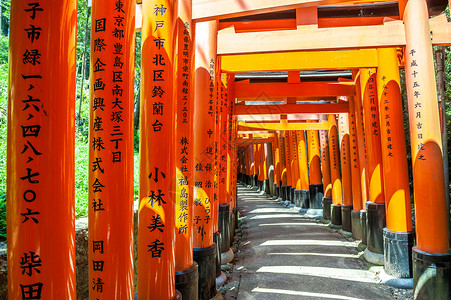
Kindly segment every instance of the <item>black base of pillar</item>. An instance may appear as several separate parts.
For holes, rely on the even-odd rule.
[[[363,210],[361,210],[360,213],[360,221],[362,228],[362,244],[367,245],[367,211]]]
[[[233,244],[235,233],[235,231],[238,227],[238,220],[237,209],[233,207],[232,212],[230,216],[231,218],[230,224],[231,226],[230,235],[230,239],[229,237],[230,242],[229,246],[232,246]]]
[[[280,189],[280,196],[278,197],[282,198],[282,201],[286,201],[287,200],[286,197],[286,186],[281,186]]]
[[[301,190],[301,198],[300,202],[301,204],[301,208],[310,208],[309,203],[309,190]]]
[[[383,235],[383,230],[386,226],[385,209],[385,203],[376,203],[368,202],[367,205],[367,247],[369,251],[380,254],[384,254]]]
[[[423,252],[415,247],[412,248],[413,263],[413,277],[414,299],[451,299],[451,252],[444,254],[435,254]]]
[[[351,205],[342,205],[341,209],[342,221],[342,230],[348,232],[352,232],[352,225],[351,214],[353,206]]]
[[[358,240],[362,240],[363,236],[363,234],[362,230],[363,230],[360,218],[360,211],[351,211],[351,221],[352,233],[352,237]]]
[[[222,253],[227,252],[230,248],[230,204],[224,204],[219,206],[218,225],[221,236],[220,251]]]
[[[384,253],[384,269],[387,274],[393,276],[397,278],[412,278],[412,249],[414,242],[414,232],[397,232],[391,231],[386,228],[383,229]]]
[[[327,220],[330,220],[331,218],[331,210],[332,198],[330,197],[324,197],[322,201],[323,211],[323,218]]]
[[[221,232],[217,231],[219,232],[214,233],[213,236],[213,243],[217,245],[216,249],[215,268],[215,278],[219,276],[221,272],[221,249],[220,249],[222,241],[221,236]]]
[[[198,284],[198,300],[204,300],[211,299],[216,293],[216,269],[217,251],[217,247],[215,243],[211,246],[206,248],[193,248],[193,256],[194,260],[198,265]]]
[[[309,204],[310,208],[315,209],[320,209],[322,208],[323,190],[323,185],[321,184],[313,184],[309,185]]]
[[[278,198],[279,196],[279,188],[277,184],[278,183],[273,183],[274,194],[272,195]]]
[[[299,190],[295,190],[294,193],[294,203],[296,207],[302,207],[300,206],[301,204],[301,191]]]
[[[334,225],[342,225],[342,220],[341,205],[331,204],[331,223]]]
[[[183,300],[198,300],[198,265],[194,262],[193,266],[186,270],[180,271],[175,273],[175,287],[181,294]]]
[[[286,200],[292,202],[291,193],[291,186],[286,186],[286,192],[285,190],[286,194]]]
[[[264,182],[264,192],[269,195],[270,193],[270,183],[269,179],[266,179]]]
[[[251,185],[252,181],[252,176],[250,175],[246,175],[247,185]]]
[[[293,204],[295,203],[294,192],[296,189],[292,187],[291,187],[290,191],[290,195],[291,203]]]

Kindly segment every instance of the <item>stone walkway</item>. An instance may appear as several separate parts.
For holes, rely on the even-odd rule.
[[[296,210],[284,207],[279,202],[250,189],[238,186],[238,209],[242,217],[241,238],[239,250],[236,254],[234,269],[230,274],[228,284],[222,288],[225,299],[341,299],[349,300],[366,299],[406,299],[396,297],[396,291],[383,284],[378,282],[376,274],[368,270],[359,258],[358,242],[346,239],[319,220],[299,214]]]

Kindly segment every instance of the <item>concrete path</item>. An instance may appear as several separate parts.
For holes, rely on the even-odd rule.
[[[242,237],[241,244],[236,255],[235,265],[229,283],[226,287],[225,299],[343,299],[347,300],[366,299],[394,299],[391,289],[385,285],[377,282],[376,275],[366,269],[362,262],[358,257],[357,242],[347,240],[319,220],[300,215],[298,211],[284,207],[277,201],[270,199],[256,191],[238,186],[238,209],[243,218]]]

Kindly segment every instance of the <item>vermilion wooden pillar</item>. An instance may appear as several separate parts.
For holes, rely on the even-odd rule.
[[[191,0],[183,0],[178,2],[177,11],[177,17],[175,22],[176,30],[176,42],[175,57],[176,69],[174,85],[177,104],[176,137],[176,209],[175,276],[175,287],[181,294],[183,299],[197,299],[198,289],[198,266],[193,260],[193,212],[194,208],[193,195],[193,188],[194,184],[192,180],[194,158],[193,127],[194,123],[193,116],[194,105],[193,94],[193,66],[194,60],[193,41],[194,33],[192,21]]]
[[[309,163],[308,165],[310,178],[309,185],[309,202],[310,208],[317,209],[322,208],[321,203],[323,196],[323,188],[321,176],[321,157],[318,132],[317,130],[307,130],[308,152],[308,159]]]
[[[134,104],[134,61],[135,3],[125,2],[119,7],[114,1],[96,0],[92,4],[91,61],[90,141],[91,145],[89,152],[90,169],[89,178],[89,198],[93,202],[89,211],[89,281],[97,283],[97,287],[89,290],[90,299],[134,299],[134,268],[133,264],[134,242],[133,232],[134,228],[133,178],[134,150],[133,116]],[[99,42],[104,45],[99,48]],[[102,288],[96,288],[101,284]]]
[[[363,225],[360,219],[361,210],[363,209],[362,199],[361,182],[362,180],[360,168],[360,159],[358,138],[357,127],[357,119],[355,111],[355,97],[348,97],[349,109],[349,120],[350,142],[351,173],[352,185],[352,202],[353,208],[351,213],[352,231],[352,236],[357,239],[363,239]]]
[[[376,69],[361,69],[360,74],[361,92],[364,111],[365,131],[367,151],[367,157],[369,192],[369,202],[367,202],[367,250],[366,254],[370,252],[383,255],[383,229],[385,226],[385,215],[384,192],[382,177],[382,160],[378,101],[377,96],[376,73]],[[366,255],[366,258],[376,264],[382,264],[383,259],[375,255]]]
[[[175,158],[176,150],[175,143],[176,129],[175,125],[176,107],[175,89],[173,84],[175,64],[174,56],[175,50],[175,21],[176,7],[174,1],[166,1],[157,0],[143,2],[142,50],[142,77],[140,131],[140,173],[138,251],[139,262],[138,267],[138,299],[172,299],[175,295],[175,268],[176,200],[176,169]],[[155,107],[155,102],[161,103],[160,110]]]
[[[353,79],[355,83],[356,93],[354,98],[356,125],[357,139],[360,169],[359,173],[361,190],[361,204],[362,208],[360,211],[360,217],[361,237],[362,243],[366,245],[367,243],[367,232],[366,228],[367,222],[367,217],[366,204],[368,201],[368,192],[369,188],[368,179],[367,148],[366,141],[367,140],[364,128],[364,120],[365,118],[363,110],[363,102],[360,81],[360,70],[353,70]]]
[[[11,4],[10,51],[9,63],[7,160],[7,229],[8,299],[76,299],[75,278],[74,154],[75,110],[75,68],[77,2],[73,0],[52,1],[46,0],[28,2],[13,0]]]
[[[217,247],[213,240],[213,235],[216,226],[212,216],[213,205],[214,171],[215,127],[215,84],[217,21],[196,23],[195,54],[194,106],[194,174],[193,178],[194,190],[194,260],[199,264],[199,299],[210,299],[217,293],[215,288]]]
[[[300,187],[299,185],[300,192],[300,207],[305,208],[310,208],[309,201],[309,172],[308,165],[307,148],[305,136],[305,131],[301,130],[295,131],[297,143],[298,163],[300,175]]]
[[[342,230],[349,232],[352,232],[351,218],[352,204],[353,206],[352,195],[352,188],[351,184],[352,180],[351,175],[351,163],[350,150],[349,143],[350,145],[349,128],[349,119],[348,114],[339,114],[339,118],[340,146],[340,156],[342,176],[342,186],[343,204],[341,208],[342,218]]]
[[[292,171],[291,167],[292,161],[290,149],[291,145],[290,144],[289,131],[284,131],[284,140],[285,160],[286,164],[284,165],[286,166],[287,182],[285,194],[286,194],[286,200],[291,201],[292,201],[291,194],[291,188],[292,188],[294,184],[292,181]]]
[[[417,245],[413,250],[413,270],[415,295],[417,299],[429,298],[434,299],[451,299],[451,255],[449,249],[447,211],[445,193],[440,129],[437,98],[427,5],[425,0],[409,0],[406,5],[403,17],[406,35],[406,79],[411,140],[415,207],[416,235]],[[445,266],[437,270],[436,265]]]
[[[279,149],[281,166],[280,169],[280,178],[279,185],[280,193],[279,198],[281,198],[284,202],[286,199],[286,192],[287,180],[286,159],[286,154],[284,142],[284,133],[285,132],[281,131],[278,133],[278,137]]]
[[[329,129],[329,146],[330,168],[332,188],[331,220],[333,225],[341,225],[342,222],[341,217],[342,195],[342,186],[340,173],[339,156],[339,144],[338,137],[336,115],[328,115]]]
[[[328,130],[321,130],[319,134],[320,136],[321,157],[322,179],[323,181],[324,197],[322,201],[323,211],[323,218],[330,220],[330,208],[332,201],[332,189],[330,169],[329,146]],[[319,115],[319,121],[327,121],[327,115]]]
[[[292,172],[291,171],[292,187],[290,193],[291,193],[292,201],[295,205],[300,207],[300,193],[295,191],[300,191],[301,187],[301,182],[299,166],[298,154],[298,150],[297,131],[289,131],[290,145],[291,168]]]
[[[404,129],[403,114],[399,73],[396,49],[392,48],[377,49],[379,63],[377,75],[378,104],[380,115],[381,143],[384,178],[384,188],[386,204],[386,216],[387,228],[384,228],[384,270],[389,274],[396,277],[412,277],[411,270],[411,250],[414,238],[412,228],[412,219],[410,201],[410,193],[408,173],[406,147]]]

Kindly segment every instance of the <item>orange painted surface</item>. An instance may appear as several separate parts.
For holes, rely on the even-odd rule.
[[[321,173],[321,158],[320,147],[319,142],[318,131],[314,130],[307,131],[308,153],[309,164],[310,184],[322,184]]]
[[[237,149],[236,149],[237,138],[235,138],[234,123],[234,118],[233,114],[234,110],[234,91],[232,91],[234,88],[234,74],[225,74],[227,77],[227,92],[225,96],[226,100],[228,104],[227,117],[227,141],[226,145],[227,165],[226,171],[227,173],[227,193],[227,201],[230,202],[233,196],[234,187],[233,183],[238,170],[237,159]],[[233,205],[231,202],[231,207]]]
[[[357,139],[359,159],[360,171],[361,197],[361,205],[363,210],[366,210],[366,203],[368,200],[368,177],[367,152],[366,137],[364,127],[364,118],[362,98],[361,94],[360,75],[360,71],[354,69],[353,74],[353,78],[356,83],[356,94],[354,98],[356,123]]]
[[[384,23],[384,19],[389,18],[396,19],[400,19],[396,16],[390,17],[360,17],[338,18],[318,18],[318,27],[321,28],[339,27],[360,26],[381,25]]]
[[[423,251],[431,253],[445,253],[449,252],[447,210],[445,196],[444,178],[442,156],[442,143],[441,139],[434,68],[426,0],[409,0],[406,5],[404,13],[404,20],[407,44],[406,49],[406,79],[410,127],[412,156],[415,205],[417,248]]]
[[[268,156],[267,145],[266,143],[261,145],[262,147],[261,146],[262,153],[261,151],[262,157],[262,161],[263,177],[263,181],[268,179]]]
[[[229,108],[228,89],[227,74],[222,73],[220,77],[220,82],[218,82],[219,87],[218,100],[219,104],[218,113],[219,128],[218,133],[218,166],[219,166],[218,170],[219,180],[218,184],[219,188],[218,200],[220,205],[228,204],[229,202],[227,193],[228,189],[228,184],[227,177],[230,170],[230,164],[228,167],[228,160],[227,158],[228,154],[229,136],[228,125]]]
[[[308,160],[307,156],[305,135],[305,131],[299,130],[300,131],[296,131],[297,147],[298,155],[298,163],[300,175],[300,190],[309,190],[309,173],[307,161]]]
[[[328,120],[330,127],[328,134],[329,140],[329,149],[330,165],[330,169],[332,189],[332,200],[333,204],[340,205],[342,204],[342,185],[340,176],[339,155],[339,145],[337,129],[337,124],[335,115],[328,115]]]
[[[369,197],[368,201],[375,203],[384,203],[384,192],[382,178],[383,171],[382,162],[381,145],[379,119],[379,112],[377,96],[376,73],[376,69],[368,68],[360,69],[361,96],[363,104],[364,118],[364,127],[366,139],[367,155],[368,192]]]
[[[348,97],[349,107],[349,128],[350,144],[350,148],[351,178],[353,211],[359,211],[363,209],[362,195],[361,186],[361,178],[359,156],[359,149],[357,131],[357,121],[355,110],[355,101],[354,97]]]
[[[352,190],[351,165],[350,148],[349,121],[348,114],[340,114],[339,117],[340,144],[340,156],[342,177],[342,183],[343,205],[353,205]]]
[[[175,161],[176,147],[176,129],[175,125],[176,107],[175,88],[173,84],[175,65],[174,55],[175,51],[174,37],[176,8],[173,1],[144,1],[143,8],[142,53],[150,53],[154,55],[142,55],[142,72],[140,132],[140,171],[138,251],[139,260],[138,269],[138,298],[143,299],[173,299],[175,292],[175,250],[176,218],[175,214],[176,204],[175,192],[176,188],[176,165]],[[163,111],[155,111],[155,102],[163,103]]]
[[[280,165],[281,163],[280,170],[280,178],[282,181],[282,186],[287,186],[287,179],[286,160],[286,155],[284,139],[284,133],[283,131],[279,131],[278,136],[280,159]]]
[[[89,199],[93,202],[89,210],[89,280],[91,284],[96,283],[95,288],[89,289],[90,299],[134,299],[134,268],[133,264],[134,246],[134,200],[133,196],[134,148],[133,114],[134,108],[134,60],[135,4],[127,2],[120,9],[111,1],[94,1],[92,8],[91,70],[90,133],[89,139],[91,146],[89,152],[90,171],[89,176]],[[106,45],[102,48],[98,47],[99,40]],[[122,54],[117,54],[119,46]]]
[[[34,11],[30,10],[30,4],[26,1],[12,1],[10,30],[7,144],[7,244],[8,284],[8,299],[41,299],[76,299],[75,277],[74,149],[75,115],[75,66],[77,2],[72,0],[63,0],[56,3],[49,0],[40,0]]]
[[[211,220],[213,228],[213,233],[217,233],[219,230],[219,222],[218,224],[219,217],[220,179],[221,175],[221,160],[220,156],[221,150],[221,140],[222,136],[221,127],[221,117],[222,105],[220,104],[221,98],[221,85],[222,87],[220,64],[221,58],[217,56],[215,61],[214,80],[214,92],[209,94],[209,97],[213,99],[214,107],[214,120],[215,122],[213,151],[214,163],[214,171],[213,192],[212,207],[211,205],[212,218]],[[224,191],[224,185],[221,190]]]
[[[291,155],[291,148],[289,135],[289,131],[284,131],[284,140],[285,156],[287,180],[287,186],[289,186],[293,187],[295,183],[292,182],[292,173],[291,166],[292,162]]]
[[[177,100],[176,145],[176,212],[175,271],[182,271],[190,268],[193,264],[193,212],[194,208],[193,199],[193,183],[192,179],[194,157],[193,156],[193,113],[194,107],[192,93],[192,65],[194,53],[192,49],[193,45],[193,31],[191,19],[191,0],[184,0],[179,3],[177,10],[176,29],[176,49],[175,58],[176,68],[174,74]]]
[[[377,76],[377,82],[378,102],[380,114],[381,141],[384,178],[384,187],[386,206],[386,214],[387,228],[392,231],[401,232],[407,232],[412,230],[412,221],[410,201],[410,195],[405,137],[399,72],[397,61],[397,53],[395,48],[385,48],[383,49],[378,49],[378,56],[379,64]]]
[[[329,144],[328,131],[322,129],[319,133],[320,138],[321,156],[322,177],[323,183],[324,197],[332,197],[332,189],[331,178],[330,167],[329,148]],[[320,120],[327,120],[327,115],[319,115]]]
[[[212,246],[214,229],[212,212],[213,208],[214,162],[215,134],[214,135],[215,123],[214,91],[215,85],[216,53],[216,41],[217,23],[213,20],[212,22],[200,23],[196,23],[196,36],[203,38],[195,39],[195,69],[194,92],[194,146],[194,175],[193,179],[194,185],[194,248],[204,248]]]
[[[298,189],[302,188],[301,187],[301,182],[299,174],[298,151],[298,146],[297,142],[296,133],[295,131],[289,131],[290,147],[291,168],[292,172],[291,171],[292,187]]]

